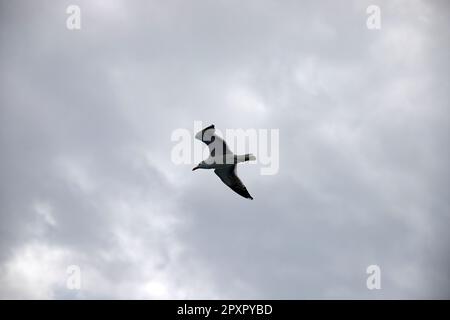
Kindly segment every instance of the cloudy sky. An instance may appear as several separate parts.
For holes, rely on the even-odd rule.
[[[449,91],[450,10],[448,1],[277,1],[273,0],[123,1],[116,0],[76,1],[0,1],[0,298],[92,299],[215,298],[322,298],[450,298],[450,256]],[[275,175],[260,175],[261,164],[240,164],[239,173],[255,200],[249,201],[231,192],[213,173],[205,170],[191,171],[192,165],[176,165],[171,160],[172,132],[182,127],[193,133],[194,120],[223,129],[279,129],[279,172]],[[73,3],[81,8],[81,30],[66,29],[66,8]],[[366,267],[375,264],[381,267],[381,290],[366,289]],[[381,8],[381,30],[368,30],[366,8],[373,3]],[[81,290],[67,289],[67,267],[73,265],[81,267]]]

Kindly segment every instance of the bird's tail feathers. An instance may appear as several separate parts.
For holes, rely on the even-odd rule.
[[[243,157],[245,157],[245,161],[249,161],[256,160],[256,157],[252,154],[247,154]]]

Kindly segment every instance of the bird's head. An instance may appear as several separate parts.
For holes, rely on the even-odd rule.
[[[202,169],[206,168],[206,165],[204,161],[203,161],[201,162],[197,165],[197,166],[192,169],[192,171],[194,171],[198,169]]]

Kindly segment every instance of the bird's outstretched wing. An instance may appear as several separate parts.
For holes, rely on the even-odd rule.
[[[243,197],[246,198],[253,200],[253,198],[249,193],[245,186],[236,174],[236,165],[231,165],[223,168],[217,169],[214,170],[215,174],[229,187],[234,191]]]
[[[215,129],[214,125],[211,125],[196,134],[195,138],[205,143],[209,148],[211,156],[214,157],[221,154],[232,154],[228,147],[223,139],[215,134]]]

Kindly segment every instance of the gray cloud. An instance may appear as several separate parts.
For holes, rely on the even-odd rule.
[[[0,298],[448,298],[450,284],[447,228],[449,224],[449,157],[448,4],[443,1],[381,1],[382,29],[374,32],[365,27],[367,1],[348,1],[338,4],[332,1],[214,1],[77,1],[82,13],[82,30],[69,32],[65,27],[67,2],[39,1],[1,1],[0,55],[1,73],[0,146],[2,151],[0,195]],[[255,200],[246,201],[229,192],[211,172],[190,172],[190,167],[170,162],[171,134],[177,127],[192,130],[195,119],[221,128],[280,128],[280,172],[274,176],[260,176],[258,165],[242,165],[239,172]],[[83,288],[79,292],[66,289],[66,267],[72,264],[81,266]],[[382,271],[382,290],[369,291],[366,287],[366,266],[378,263]]]

